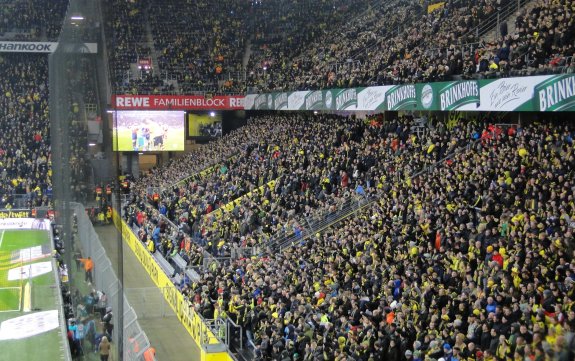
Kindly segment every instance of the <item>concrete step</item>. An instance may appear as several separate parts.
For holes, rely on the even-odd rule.
[[[245,50],[242,61],[242,66],[244,70],[247,66],[252,52],[251,45],[251,37],[246,43]]]
[[[519,10],[514,12],[512,15],[505,19],[500,19],[500,22],[507,22],[508,34],[513,34],[516,30],[515,21],[520,14],[524,14],[528,13],[537,5],[537,1],[533,0],[523,5]],[[500,27],[497,26],[481,38],[486,42],[493,42],[497,41],[501,39],[500,31]]]

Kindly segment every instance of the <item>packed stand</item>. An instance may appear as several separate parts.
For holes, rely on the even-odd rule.
[[[133,87],[138,85],[131,83],[127,74],[130,70],[130,64],[137,63],[140,55],[147,57],[150,53],[150,49],[145,45],[147,41],[145,37],[146,33],[145,27],[146,17],[146,2],[134,1],[136,2],[119,0],[113,2],[107,9],[107,37],[109,53],[109,60],[112,77],[114,81],[114,89],[121,92],[139,91]]]
[[[4,133],[11,136],[0,139],[0,176],[3,181],[0,187],[0,208],[47,206],[51,205],[52,191],[51,175],[50,126],[48,108],[49,99],[48,92],[48,57],[44,54],[13,54],[5,53],[0,56],[0,72],[4,75],[0,81],[0,127]],[[67,8],[69,2],[58,0],[46,6],[35,1],[2,1],[0,5],[0,36],[3,40],[48,41],[57,41]]]
[[[505,129],[495,127],[477,134],[482,139],[472,147],[441,164],[434,172],[396,182],[384,182],[380,200],[370,208],[339,225],[291,249],[259,259],[245,259],[204,274],[200,282],[192,282],[184,290],[196,309],[206,317],[229,317],[247,329],[247,338],[255,342],[260,359],[391,360],[456,359],[477,360],[540,359],[569,360],[574,357],[575,299],[573,253],[573,172],[575,165],[573,150],[574,129],[561,126],[529,125],[525,127]],[[434,157],[425,151],[419,157]]]
[[[248,86],[264,91],[277,90],[303,90],[336,87],[347,87],[452,80],[456,76],[467,78],[528,75],[566,71],[573,71],[573,21],[569,1],[548,2],[542,0],[527,14],[523,13],[516,20],[517,31],[512,34],[505,34],[501,40],[491,43],[480,42],[475,30],[478,25],[497,13],[497,9],[509,5],[509,1],[483,1],[476,2],[447,1],[444,6],[430,13],[417,2],[404,4],[391,3],[374,10],[355,22],[350,22],[348,31],[334,32],[312,44],[291,60],[275,63],[252,64]]]
[[[572,73],[575,69],[573,61],[575,33],[575,26],[572,14],[571,2],[565,1],[539,1],[529,12],[521,11],[515,21],[515,32],[511,34],[503,34],[503,39],[498,42],[481,44],[480,48],[475,52],[473,59],[465,59],[466,63],[474,65],[479,73],[493,73],[498,72],[506,76],[535,75],[562,72],[566,70]]]
[[[202,245],[207,246],[212,245],[210,252],[214,254],[222,253],[227,242],[216,241],[217,230],[225,225],[226,230],[218,238],[226,239],[234,233],[239,237],[249,235],[261,225],[258,214],[266,212],[270,222],[280,223],[292,213],[308,211],[303,205],[314,208],[321,204],[334,204],[343,199],[343,195],[332,190],[335,182],[324,181],[329,173],[322,174],[321,168],[328,163],[327,154],[342,153],[337,157],[328,160],[335,169],[345,162],[353,163],[353,158],[345,153],[346,142],[358,140],[363,133],[362,121],[330,116],[268,116],[252,119],[249,125],[237,131],[234,136],[243,140],[240,146],[235,149],[236,156],[225,160],[202,178],[192,180],[182,187],[178,187],[165,193],[161,203],[156,201],[156,206],[169,218],[183,227],[189,227]],[[223,220],[209,214],[240,198],[242,198],[241,206],[235,208],[232,212],[226,211]],[[332,141],[324,147],[318,145],[316,139],[319,134]],[[263,192],[253,190],[274,181],[276,186]],[[141,184],[150,184],[149,178],[153,176],[142,179]],[[318,192],[319,202],[311,196]],[[146,197],[143,188],[139,196]],[[263,208],[258,209],[257,204],[262,204]],[[250,134],[249,139],[241,135]],[[250,198],[243,196],[251,192]],[[273,232],[270,227],[266,233]],[[302,195],[297,194],[301,189]]]
[[[342,1],[329,1],[317,2],[304,0],[287,2],[283,1],[270,1],[252,2],[250,22],[250,28],[253,35],[251,43],[251,53],[248,65],[248,87],[254,86],[253,81],[259,77],[272,83],[277,80],[273,77],[275,73],[288,71],[290,66],[289,60],[293,54],[301,54],[312,44],[329,38],[332,33],[347,32],[346,24],[352,23],[351,19],[362,17],[361,25],[366,28],[370,28],[372,24],[365,17],[366,13],[376,14],[368,8],[383,6],[381,2],[370,4],[364,0]],[[326,59],[329,62],[344,62],[345,59]],[[303,61],[311,61],[311,59],[303,59]],[[306,66],[301,63],[296,66]],[[321,54],[327,56],[330,54]],[[344,27],[343,31],[340,26]]]
[[[269,246],[269,242],[294,235],[301,237],[308,221],[314,221],[335,216],[342,206],[350,202],[364,202],[383,191],[382,185],[386,178],[395,177],[400,178],[438,160],[463,146],[468,132],[449,133],[451,140],[441,127],[420,139],[411,132],[416,123],[411,117],[383,124],[378,116],[367,122],[358,119],[329,116],[314,116],[310,119],[300,115],[279,116],[254,119],[243,131],[257,135],[251,140],[246,140],[237,157],[227,158],[202,177],[193,179],[184,186],[179,186],[157,198],[151,196],[144,188],[161,174],[170,174],[167,170],[150,174],[136,184],[131,206],[124,211],[131,226],[137,225],[143,239],[154,243],[153,250],[160,249],[165,257],[178,253],[193,266],[202,265],[203,257],[195,257],[188,247],[182,247],[183,238],[188,236],[212,256],[229,256],[234,252],[246,252],[252,247],[263,249]],[[412,159],[411,166],[401,167],[411,152],[418,152],[422,146],[434,156],[421,159]],[[175,237],[164,230],[169,220],[176,224],[180,232]],[[318,146],[320,136],[327,140],[324,146]],[[153,202],[155,209],[145,205]]]
[[[28,1],[20,0],[16,1],[2,0],[0,3],[0,39],[9,40],[21,40],[36,41],[41,40],[56,41],[63,23],[64,15],[67,9],[68,1],[58,0],[50,2],[50,6],[46,6],[45,2],[35,1]]]
[[[388,3],[378,3],[374,6],[360,7],[358,12],[346,17],[338,22],[330,19],[325,26],[314,29],[313,36],[309,35],[303,39],[304,43],[292,43],[287,39],[269,39],[263,46],[265,50],[260,56],[251,56],[248,70],[248,87],[264,90],[293,90],[313,89],[321,87],[344,86],[340,79],[336,79],[336,74],[345,70],[357,74],[359,69],[353,55],[377,43],[377,39],[388,39],[391,33],[399,28],[410,24],[423,10],[418,2],[406,2],[393,1]],[[348,15],[343,11],[333,10],[334,15]],[[384,15],[393,10],[393,17]],[[324,80],[328,80],[328,84],[319,84]],[[286,50],[273,50],[287,48]]]
[[[10,54],[0,56],[0,72],[4,75],[0,81],[0,128],[4,134],[11,135],[0,139],[0,176],[3,181],[0,187],[0,208],[11,208],[15,206],[18,199],[24,199],[25,204],[17,204],[24,207],[43,206],[50,204],[52,193],[51,175],[50,142],[48,107],[48,60],[46,56],[29,54],[23,55]]]
[[[204,90],[216,93],[256,91],[303,90],[437,81],[470,78],[527,75],[573,71],[573,20],[569,1],[538,0],[536,6],[521,10],[516,20],[516,31],[508,34],[506,25],[501,27],[501,38],[489,43],[483,42],[477,28],[495,16],[500,9],[515,6],[515,2],[508,0],[483,0],[472,2],[453,0],[442,2],[428,14],[427,5],[437,5],[432,2],[423,4],[417,1],[401,2],[395,1],[366,4],[361,0],[350,0],[343,3],[328,1],[318,3],[303,1],[292,2],[263,1],[243,2],[228,1],[221,4],[222,10],[217,12],[206,2],[183,4],[173,2],[151,3],[121,3],[113,15],[113,68],[118,74],[116,86],[118,92],[170,92],[191,93]],[[125,75],[131,63],[136,63],[139,46],[145,42],[145,21],[150,21],[154,47],[158,54],[159,69],[155,70],[155,82],[148,79],[127,81]],[[174,13],[187,15],[174,22]],[[248,41],[251,45],[250,56],[245,52]],[[139,51],[145,55],[150,49]]]
[[[152,169],[141,177],[138,182],[131,185],[137,194],[145,192],[147,187],[157,187],[166,190],[170,189],[175,183],[186,179],[190,176],[212,167],[236,155],[239,150],[242,149],[244,142],[251,143],[257,141],[262,132],[258,129],[258,124],[254,123],[240,128],[231,133],[218,138],[206,145],[201,145],[184,156],[170,160],[166,166]]]
[[[409,136],[414,119],[407,119],[381,127],[359,119],[324,115],[313,116],[298,115],[280,116],[276,115],[254,118],[248,126],[237,131],[234,135],[250,134],[251,138],[241,137],[243,144],[235,150],[237,156],[224,159],[200,178],[194,178],[185,185],[172,188],[153,203],[158,211],[190,234],[213,255],[223,256],[229,253],[230,247],[265,246],[268,240],[301,231],[301,226],[296,218],[316,218],[321,215],[334,213],[350,198],[367,198],[375,188],[366,185],[380,176],[374,165],[379,163],[382,168],[388,163],[401,162],[401,157],[395,158],[396,152],[405,152],[419,145]],[[145,200],[148,188],[160,175],[172,174],[169,167],[151,173],[138,182],[141,186],[135,185],[138,196]],[[383,153],[377,154],[375,149],[383,144],[393,144]],[[458,143],[449,144],[443,140],[446,145],[445,151],[452,150]],[[319,135],[327,142],[319,146]]]
[[[242,71],[242,58],[245,48],[245,42],[247,38],[245,22],[247,17],[249,7],[248,2],[241,2],[229,0],[219,2],[216,11],[212,3],[205,1],[189,1],[184,3],[172,0],[168,1],[157,2],[151,5],[149,20],[152,27],[155,48],[159,55],[158,60],[161,71],[167,73],[170,78],[175,78],[182,93],[190,93],[196,91],[227,92],[244,92],[240,82]],[[179,20],[174,21],[174,14],[178,14]]]
[[[127,83],[125,87],[117,88],[118,93],[146,94],[171,94],[177,92],[174,84],[167,83],[162,79],[158,76],[148,72],[142,73],[140,78],[132,79]]]
[[[447,1],[443,7],[430,13],[419,2],[399,3],[393,2],[374,9],[365,17],[369,21],[364,25],[364,17],[355,20],[359,26],[353,28],[351,22],[348,32],[336,32],[328,39],[320,39],[295,58],[292,67],[288,67],[286,72],[279,71],[272,76],[279,77],[275,84],[285,84],[284,88],[301,90],[334,87],[351,87],[363,85],[378,85],[408,82],[444,80],[446,76],[462,72],[461,44],[477,42],[473,29],[483,20],[495,13],[495,3],[490,1],[471,2]],[[444,54],[438,54],[439,49],[443,49]],[[343,63],[336,67],[333,62]]]

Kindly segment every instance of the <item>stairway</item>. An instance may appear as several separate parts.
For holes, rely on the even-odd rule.
[[[251,38],[249,38],[246,43],[245,50],[242,60],[242,68],[245,69],[247,68],[250,57],[252,53],[251,45]]]
[[[516,30],[515,21],[520,13],[525,14],[529,13],[536,5],[537,1],[534,0],[524,1],[519,0],[514,4],[510,4],[501,11],[499,18],[500,23],[507,22],[508,34],[513,34]],[[494,42],[500,40],[501,38],[499,25],[496,22],[494,28],[485,34],[482,38],[486,43]]]
[[[152,63],[152,69],[154,69],[156,75],[160,73],[159,63],[158,60],[158,56],[157,52],[155,48],[152,29],[149,21],[147,21],[145,26],[146,30],[146,44],[145,44],[150,50],[150,55]]]

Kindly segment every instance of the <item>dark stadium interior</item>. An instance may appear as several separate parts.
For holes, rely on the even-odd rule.
[[[170,105],[164,110],[205,116],[218,117],[218,122],[200,126],[198,134],[181,131],[185,151],[162,151],[168,134],[155,133],[154,148],[128,147],[128,152],[115,152],[113,95],[196,96],[211,100],[219,96],[264,94],[286,92],[556,75],[575,82],[575,3],[567,0],[449,0],[443,1],[383,0],[222,0],[218,2],[181,0],[50,1],[0,0],[0,178],[0,209],[25,210],[36,217],[54,213],[63,230],[54,233],[56,261],[81,275],[63,294],[68,325],[86,324],[88,344],[76,338],[77,327],[69,336],[73,360],[100,358],[103,335],[114,343],[110,349],[125,360],[153,360],[147,337],[138,351],[131,349],[136,331],[117,329],[124,322],[103,298],[98,283],[89,278],[86,253],[78,251],[82,218],[66,207],[71,202],[82,203],[93,226],[110,227],[126,222],[114,252],[118,252],[119,280],[133,269],[122,264],[122,236],[132,232],[149,259],[155,260],[184,299],[184,308],[206,323],[232,360],[440,361],[575,360],[575,125],[572,111],[424,111],[416,109],[361,111],[264,111],[255,108],[181,109]],[[10,52],[3,44],[13,42],[60,43],[53,54]],[[566,90],[565,101],[574,109],[575,95]],[[125,129],[139,127],[136,117]]]

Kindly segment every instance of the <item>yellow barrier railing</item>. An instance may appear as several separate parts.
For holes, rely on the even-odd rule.
[[[231,212],[234,208],[240,204],[243,199],[251,197],[255,190],[254,190],[239,197],[208,214],[203,217],[214,217],[217,219],[221,218],[225,212]],[[257,190],[261,194],[265,187],[274,190],[275,186],[277,180],[272,180],[266,184],[259,187],[258,186]]]
[[[180,180],[171,186],[180,186],[191,180],[198,179],[200,179],[218,170],[219,165],[215,165],[207,168],[197,173]]]
[[[151,255],[125,222],[121,218],[115,209],[113,212],[113,220],[116,227],[121,233],[124,241],[134,253],[154,283],[162,292],[165,299],[177,316],[181,323],[192,337],[199,349],[201,354],[201,361],[230,361],[234,359],[226,352],[220,352],[208,353],[205,348],[206,345],[222,344],[204,322],[202,318],[190,305],[157,263]]]

